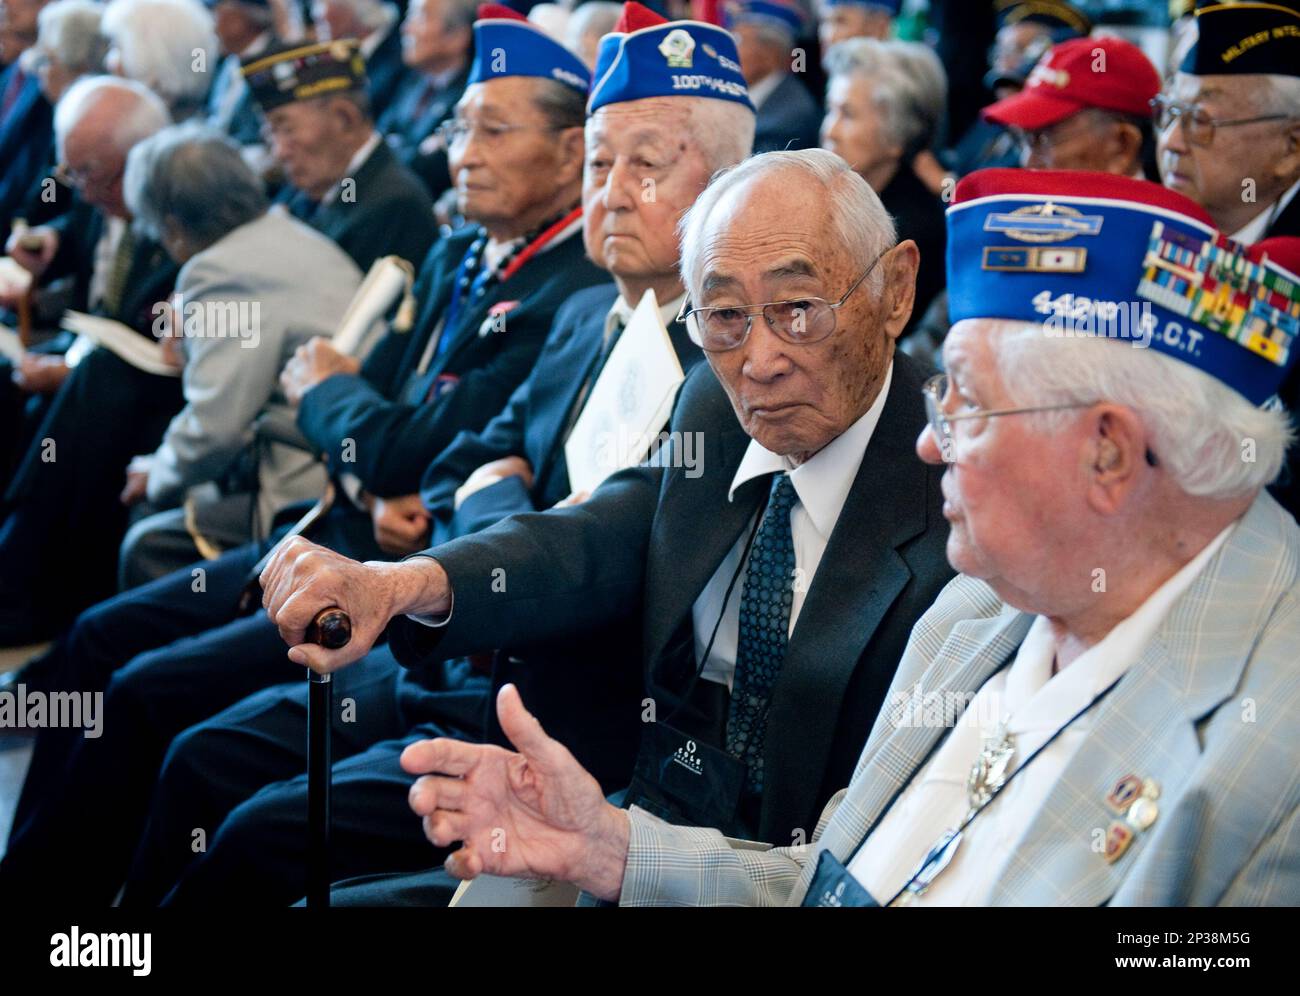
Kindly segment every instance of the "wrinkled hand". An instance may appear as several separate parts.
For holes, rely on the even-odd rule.
[[[396,563],[357,562],[299,537],[292,537],[278,549],[260,576],[264,608],[290,648],[288,658],[321,673],[333,672],[360,658],[371,648],[393,616],[418,611],[445,615],[450,603],[450,585],[440,565],[429,557]],[[307,627],[323,609],[338,606],[351,617],[352,637],[345,647],[333,650],[304,642]]]
[[[386,498],[374,497],[369,505],[376,542],[385,553],[396,556],[403,556],[424,549],[430,529],[430,515],[418,494]]]
[[[297,349],[281,373],[280,384],[290,404],[298,404],[305,393],[322,381],[335,374],[354,374],[360,371],[360,361],[338,351],[329,340],[322,337],[314,337]]]
[[[514,685],[505,685],[498,694],[497,709],[501,727],[518,751],[442,738],[411,743],[401,754],[401,765],[406,772],[421,775],[408,793],[412,810],[423,818],[424,833],[439,847],[464,842],[445,862],[450,875],[467,880],[481,874],[553,879],[570,882],[603,899],[614,899],[621,890],[630,832],[627,813],[606,803],[599,785],[564,746],[546,735],[537,719],[527,712]]]
[[[21,229],[13,231],[6,243],[5,251],[16,262],[31,273],[38,280],[49,266],[57,252],[59,241],[58,232],[50,227],[41,227]],[[36,244],[36,249],[27,247]]]
[[[128,469],[124,488],[120,495],[120,502],[127,507],[133,506],[147,497],[147,487],[150,473],[146,470]]]
[[[22,356],[18,365],[11,373],[12,380],[21,389],[30,393],[48,395],[57,392],[67,378],[69,370],[63,357],[56,355],[30,352],[26,352]]]

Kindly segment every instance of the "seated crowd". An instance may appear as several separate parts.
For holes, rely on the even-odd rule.
[[[1300,896],[1300,443],[1300,4],[1173,4],[1169,30],[1125,37],[1065,0],[930,0],[821,0],[474,4],[474,0],[0,0],[0,648],[29,648],[24,665],[0,677],[0,738],[29,741],[32,754],[0,860],[0,894],[40,905],[290,906],[309,893],[308,673],[330,686],[332,904],[442,906],[480,874],[546,879],[565,903],[637,905],[1296,905]],[[20,705],[86,696],[95,723],[46,722]],[[351,627],[341,646],[321,638],[321,619],[341,610]]]

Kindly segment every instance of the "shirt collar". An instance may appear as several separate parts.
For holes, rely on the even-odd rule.
[[[771,473],[788,472],[800,502],[807,511],[814,527],[822,538],[829,539],[858,472],[865,452],[883,411],[892,381],[892,358],[877,396],[867,411],[844,432],[802,464],[795,467],[788,458],[768,450],[752,437],[733,479],[728,495],[729,502],[739,487],[751,480]]]
[[[381,8],[385,22],[374,29],[361,40],[359,47],[360,54],[369,62],[374,53],[387,38],[393,29],[397,18],[397,10],[386,4]]]
[[[750,99],[756,109],[760,109],[764,103],[768,100],[787,74],[779,70],[771,73],[748,88]]]
[[[357,172],[383,140],[377,131],[372,131],[369,137],[356,152],[350,160],[344,173],[344,177],[355,177]],[[341,181],[333,186],[321,199],[321,204],[330,204],[338,195],[341,185]]]
[[[607,340],[616,325],[627,326],[631,319],[635,307],[629,305],[620,293],[607,314],[605,322],[604,334]],[[659,306],[659,312],[665,328],[670,328],[685,298],[684,292],[672,300]]]
[[[1231,236],[1233,241],[1249,245],[1266,237],[1269,225],[1284,211],[1300,190],[1300,180],[1298,180],[1274,202],[1259,213],[1253,219]]]

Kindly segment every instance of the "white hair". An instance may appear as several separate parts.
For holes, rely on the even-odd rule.
[[[731,189],[770,173],[782,171],[798,174],[791,181],[817,184],[828,207],[831,231],[857,260],[866,265],[896,244],[897,236],[893,221],[873,189],[838,155],[822,149],[775,151],[754,156],[716,175],[681,221],[681,275],[692,299],[700,300],[703,277],[703,241],[709,218],[717,204]],[[883,285],[883,271],[877,267],[868,279],[867,286],[878,293]]]
[[[113,138],[119,151],[125,153],[138,142],[169,125],[171,121],[167,107],[159,96],[141,83],[113,76],[100,75],[83,77],[74,83],[66,90],[56,106],[53,120],[57,153],[60,160],[64,159],[64,150],[67,136],[85,117],[94,112],[102,97],[108,92],[129,93],[135,98],[133,105],[113,130]]]
[[[928,147],[933,139],[946,105],[947,83],[946,74],[936,54],[925,44],[896,40],[885,41],[864,37],[844,40],[831,47],[823,60],[829,76],[859,76],[872,81],[872,100],[881,112],[884,129],[889,138],[905,150]]]
[[[1001,376],[1018,405],[1112,402],[1135,410],[1151,436],[1151,450],[1179,487],[1190,496],[1224,499],[1250,494],[1276,479],[1293,435],[1284,411],[1254,405],[1215,378],[1185,362],[1155,350],[1088,336],[1048,339],[1041,324],[1021,321],[980,320],[989,334],[999,336],[997,353]],[[1076,413],[1068,410],[1030,414],[1046,429],[1060,425]],[[1243,445],[1253,440],[1253,460],[1243,459]]]
[[[690,109],[689,131],[694,142],[704,153],[711,173],[738,164],[752,153],[756,122],[755,114],[746,106],[735,101],[692,96],[679,98]]]
[[[602,36],[612,31],[622,13],[621,5],[610,0],[591,0],[573,10],[569,16],[565,26],[565,45],[576,52],[580,49],[582,40],[585,36],[594,34]]]
[[[215,34],[212,15],[196,0],[110,0],[103,13],[103,32],[118,49],[123,74],[154,89],[174,110],[187,105],[200,105],[206,96],[218,57],[218,41]]]
[[[98,73],[103,71],[103,61],[108,45],[100,29],[103,6],[92,0],[55,0],[40,11],[38,18],[38,46],[74,74]]]
[[[1261,74],[1262,84],[1251,91],[1257,112],[1262,115],[1283,114],[1293,117],[1300,117],[1300,77],[1275,74]]]
[[[332,2],[343,4],[352,10],[360,23],[371,32],[383,27],[397,16],[397,5],[381,0],[332,0]]]

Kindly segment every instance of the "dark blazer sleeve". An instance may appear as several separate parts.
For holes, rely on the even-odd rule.
[[[529,645],[587,632],[636,615],[641,609],[645,557],[663,473],[661,468],[639,467],[613,474],[587,501],[578,506],[512,516],[483,531],[453,540],[416,556],[434,556],[449,575],[455,597],[451,619],[445,627],[429,627],[405,617],[394,619],[389,628],[390,644],[401,664],[414,668],[438,660],[502,647]]]

